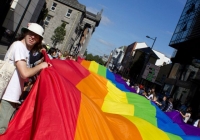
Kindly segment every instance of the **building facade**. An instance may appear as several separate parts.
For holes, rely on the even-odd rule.
[[[7,13],[6,14],[4,13],[6,15],[3,21],[2,26],[5,29],[7,29],[11,31],[15,32],[18,26],[20,30],[23,27],[27,27],[28,23],[31,22],[37,22],[38,18],[39,15],[44,5],[45,1],[46,0],[28,0],[30,1],[24,0],[13,0],[12,2],[11,0],[10,6]],[[16,32],[20,33],[21,31],[19,30]],[[22,20],[22,18],[23,14],[24,16]],[[20,22],[21,20],[21,24]]]
[[[120,70],[125,71],[129,69],[132,62],[132,59],[131,59],[135,54],[135,50],[137,49],[149,47],[145,44],[147,43],[142,42],[142,43],[135,42],[131,44],[127,47],[127,48],[122,61],[121,64],[122,62],[122,69]]]
[[[4,0],[0,1],[1,8],[0,9],[0,39],[1,39],[4,33],[5,29],[2,25],[3,25],[4,19],[5,19],[8,12],[10,8],[10,2],[11,4],[12,0],[5,0],[3,1]]]
[[[123,47],[120,47],[116,49],[111,52],[110,59],[107,65],[108,68],[114,70],[116,72],[120,70],[121,68],[121,63],[123,59],[125,52],[127,48],[126,46],[121,46]]]
[[[154,52],[159,58],[156,62],[155,65],[158,66],[163,66],[171,63],[171,59],[163,54],[164,53],[158,52],[160,51],[153,50]]]
[[[90,39],[97,26],[99,25],[101,18],[102,11],[96,14],[86,11],[86,7],[78,2],[77,0],[48,0],[47,2],[48,14],[44,21],[45,32],[44,37],[46,43],[53,47],[59,48],[62,51],[67,51],[71,53],[73,55],[83,55],[86,49]],[[54,33],[54,30],[62,24],[63,23],[65,23],[65,27],[66,33],[63,41],[62,42],[55,45],[54,42],[52,42],[51,38]]]
[[[177,50],[175,52],[171,59],[172,61],[172,68],[168,77],[165,81],[165,85],[164,90],[166,90],[175,100],[174,104],[175,108],[179,108],[181,104],[185,104],[187,106],[191,106],[193,110],[192,117],[195,118],[200,110],[200,102],[199,104],[200,96],[200,78],[199,63],[200,57],[199,53],[200,49],[199,47],[200,43],[200,7],[200,0],[187,0],[184,8],[177,25],[169,45]]]

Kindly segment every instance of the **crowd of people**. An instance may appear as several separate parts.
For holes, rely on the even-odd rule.
[[[156,94],[155,88],[145,88],[145,86],[137,83],[133,84],[131,84],[129,79],[125,79],[125,78],[123,79],[127,82],[125,83],[132,88],[134,88],[137,94],[138,94],[145,97],[146,99],[151,101],[155,103],[162,111],[166,112],[170,112],[176,110],[173,107],[173,99],[172,97],[168,97],[165,95],[159,96],[161,95]],[[185,123],[189,124],[191,124],[187,122],[190,120],[192,112],[192,108],[189,106],[183,109],[181,106],[178,110],[175,111],[178,111],[182,117],[182,118]],[[192,122],[193,126],[200,128],[200,116],[198,116],[198,120],[197,118],[193,123]]]

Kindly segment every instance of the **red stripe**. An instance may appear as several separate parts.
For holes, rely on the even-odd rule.
[[[79,82],[90,74],[88,70],[87,70],[78,63],[74,61],[68,60],[65,61],[57,60],[48,61],[52,64],[52,67],[42,71],[32,90],[27,98],[18,111],[14,118],[9,125],[9,128],[5,134],[0,137],[1,140],[16,139],[26,140],[29,139],[43,140],[44,139],[58,139],[62,140],[66,139],[69,140],[74,138],[79,110],[80,108],[81,94],[75,86]]]

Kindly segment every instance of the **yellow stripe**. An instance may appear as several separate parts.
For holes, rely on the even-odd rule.
[[[109,81],[108,81],[106,86],[107,86],[108,93],[105,99],[103,100],[107,100],[121,103],[128,103],[127,97],[125,92],[124,92],[119,89]]]
[[[95,73],[99,72],[98,71],[99,64],[94,61],[91,61],[89,68],[89,71],[91,71]]]
[[[105,98],[104,97],[104,101],[102,107],[102,111],[105,112],[114,114],[127,115],[133,116],[134,114],[134,105],[130,104],[128,104],[128,102],[127,97],[125,92],[123,92],[117,88],[109,81],[107,83],[108,92]]]
[[[156,127],[150,123],[142,119],[137,117],[125,116],[123,116],[132,122],[137,128],[139,131],[141,135],[143,140],[170,140],[170,139],[165,132]]]

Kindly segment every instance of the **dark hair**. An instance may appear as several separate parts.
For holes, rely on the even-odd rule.
[[[68,57],[69,55],[69,54],[66,50],[63,54],[64,57]]]
[[[42,42],[43,38],[40,36],[39,35],[39,39],[38,43],[36,43],[32,49],[32,51],[39,51],[42,47]],[[24,31],[20,33],[22,34],[18,34],[17,39],[19,41],[23,40],[28,32],[32,32],[26,29],[24,30],[22,30]]]
[[[76,62],[77,60],[77,56],[73,55],[72,56],[72,60],[73,58]]]
[[[55,51],[56,53],[56,49],[54,48],[50,48],[48,52],[48,54],[52,55]]]
[[[173,98],[169,98],[169,101],[172,102],[173,102]]]
[[[188,107],[186,111],[186,112],[191,113],[192,112],[192,108],[190,107]]]
[[[46,52],[48,50],[46,46],[46,44],[45,46],[43,43],[42,48],[46,49]]]

